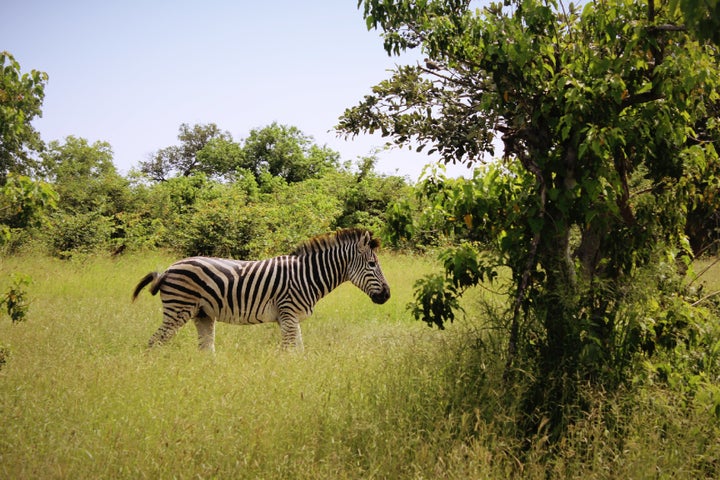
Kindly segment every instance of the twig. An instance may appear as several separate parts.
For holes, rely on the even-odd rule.
[[[720,257],[717,257],[712,263],[705,267],[702,271],[698,273],[688,285],[688,287],[690,286],[705,273],[711,268],[719,262],[720,262]]]
[[[704,247],[698,252],[695,255],[696,258],[702,256],[703,252],[704,253],[716,244],[717,244],[719,240],[715,240],[713,241]]]
[[[720,294],[720,291],[715,291],[703,297],[691,304],[691,306],[695,307],[696,306],[706,300],[710,298],[719,294]]]
[[[652,32],[659,31],[687,31],[686,27],[681,25],[665,24],[659,25],[648,26],[648,31]]]

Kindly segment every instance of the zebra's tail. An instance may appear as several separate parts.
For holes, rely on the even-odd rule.
[[[152,285],[150,291],[151,295],[156,295],[162,282],[164,275],[162,275],[157,272],[151,272],[141,279],[135,289],[133,293],[132,300],[134,301],[142,290],[146,286],[152,282]]]

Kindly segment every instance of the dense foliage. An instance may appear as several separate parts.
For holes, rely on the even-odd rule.
[[[342,227],[366,227],[382,234],[384,213],[390,204],[402,198],[410,187],[404,178],[377,174],[374,157],[359,159],[355,165],[349,162],[340,163],[340,154],[317,144],[297,128],[275,124],[251,131],[248,139],[240,144],[211,124],[180,127],[179,144],[163,148],[126,177],[119,174],[114,164],[111,145],[101,141],[90,144],[86,139],[69,136],[64,142],[50,141],[34,165],[35,178],[10,175],[0,190],[0,238],[9,252],[27,245],[39,245],[53,255],[63,258],[101,251],[118,253],[128,248],[169,248],[181,255],[206,255],[242,258],[260,258],[285,253],[307,238]]]
[[[664,348],[699,347],[699,333],[712,325],[706,311],[695,307],[697,298],[679,280],[692,255],[685,232],[688,210],[705,202],[708,184],[716,186],[720,70],[717,46],[699,41],[685,26],[681,10],[653,0],[588,2],[581,6],[548,0],[505,1],[475,11],[468,0],[440,1],[361,0],[368,28],[381,28],[389,55],[418,48],[426,58],[423,64],[399,67],[341,119],[339,129],[349,134],[378,131],[401,145],[410,142],[438,153],[447,162],[476,163],[495,153],[496,138],[502,141],[505,160],[478,172],[472,180],[451,183],[431,178],[425,184],[432,205],[444,211],[460,244],[443,255],[445,274],[419,281],[414,315],[439,326],[453,320],[456,300],[466,289],[496,276],[501,267],[510,269],[512,280],[507,291],[512,299],[506,317],[508,375],[531,372],[535,380],[526,394],[530,430],[549,419],[552,431],[559,432],[586,401],[581,390],[588,383],[611,389],[632,377],[635,356]]]
[[[409,186],[405,178],[381,175],[374,171],[375,157],[342,162],[339,153],[317,143],[297,128],[276,123],[250,131],[246,139],[238,142],[214,123],[179,126],[178,144],[161,148],[124,177],[114,166],[112,146],[103,140],[91,144],[85,139],[69,135],[64,141],[54,140],[45,145],[30,122],[40,114],[47,74],[40,72],[21,73],[20,66],[7,51],[0,56],[0,243],[8,253],[27,246],[40,247],[61,259],[98,251],[119,253],[128,248],[169,248],[181,255],[212,255],[242,258],[258,258],[284,253],[308,237],[341,227],[367,227],[382,235],[386,208],[404,196]]]
[[[44,97],[44,91],[48,78],[46,73],[33,70],[28,73],[21,73],[19,64],[9,52],[0,51],[0,186],[5,184],[8,173],[23,174],[32,173],[34,165],[32,154],[42,149],[42,141],[38,133],[30,123],[35,118],[41,116],[41,108]]]

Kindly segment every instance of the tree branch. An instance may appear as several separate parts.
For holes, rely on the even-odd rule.
[[[657,32],[664,31],[675,32],[679,31],[686,32],[687,28],[681,25],[665,24],[661,25],[652,25],[647,28],[649,32]]]
[[[693,307],[694,307],[698,305],[708,299],[719,294],[720,294],[720,291],[715,291],[703,297],[690,305]]]
[[[621,111],[631,106],[640,104],[644,103],[648,103],[653,101],[663,99],[663,95],[652,91],[630,96],[621,102]]]

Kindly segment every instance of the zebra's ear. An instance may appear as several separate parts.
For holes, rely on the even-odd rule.
[[[372,233],[369,231],[364,231],[360,239],[359,246],[360,250],[365,250],[369,248],[371,250],[375,250],[379,248],[381,243],[379,239],[372,237]]]
[[[369,248],[373,248],[372,247],[371,245],[372,241],[371,235],[369,231],[364,231],[361,236],[359,242],[358,246],[361,251],[363,251]]]

